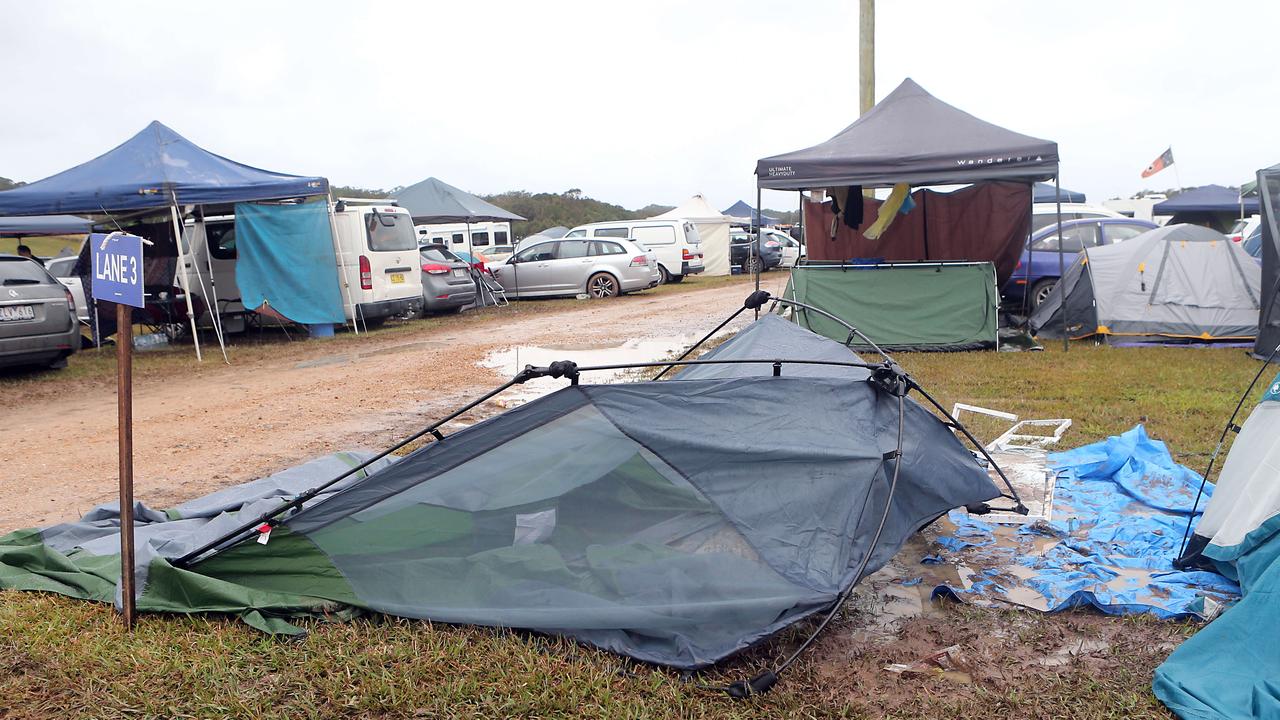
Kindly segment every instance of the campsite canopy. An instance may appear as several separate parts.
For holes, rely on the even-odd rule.
[[[427,224],[521,221],[526,218],[510,212],[433,177],[429,177],[396,193],[397,204],[408,210],[416,223]]]
[[[1068,335],[1075,339],[1098,336],[1145,341],[1187,341],[1252,340],[1257,333],[1261,273],[1257,264],[1241,247],[1216,231],[1196,225],[1174,224],[1148,231],[1123,242],[1089,249],[1077,256],[1063,278],[1029,320],[1032,330],[1056,337],[1061,328],[1061,312],[1065,303],[1069,318]]]
[[[708,275],[730,275],[730,237],[729,228],[734,219],[715,210],[700,193],[671,210],[653,217],[652,219],[675,220],[686,220],[693,223],[697,228],[704,257],[704,272]]]
[[[673,380],[606,385],[574,384],[428,444],[303,505],[296,513],[276,518],[272,532],[220,542],[228,528],[259,522],[257,512],[314,486],[338,460],[232,489],[168,512],[140,511],[138,608],[145,611],[235,613],[264,630],[290,631],[280,618],[305,614],[336,618],[355,608],[414,618],[552,633],[645,661],[693,669],[724,659],[817,612],[829,611],[854,583],[888,563],[911,535],[953,508],[992,499],[1001,494],[974,456],[936,416],[913,400],[892,395],[854,368],[833,366],[825,373],[783,364],[780,377],[764,362],[749,375],[740,364],[703,365]],[[118,517],[108,506],[77,522],[0,538],[0,587],[50,591],[109,602],[117,592]],[[768,358],[857,362],[851,350],[768,315],[714,351],[714,357],[737,358],[736,342],[769,350]],[[212,542],[218,551],[180,569],[175,559]]]
[[[1266,358],[1280,343],[1280,164],[1257,171],[1257,183],[1261,208],[1262,252],[1262,294],[1258,333],[1254,351],[1255,356]]]
[[[902,182],[914,185],[968,183],[982,180],[1011,179],[1030,181],[1051,179],[1058,171],[1057,143],[1024,135],[979,119],[933,97],[909,78],[859,119],[826,142],[811,147],[758,160],[756,174],[760,189],[803,189],[836,186],[887,186]]]
[[[1153,206],[1152,211],[1155,215],[1176,215],[1180,213],[1198,213],[1202,212],[1225,213],[1240,213],[1242,205],[1241,195],[1238,190],[1218,185],[1206,185],[1179,193],[1178,195]],[[1250,214],[1259,212],[1259,203],[1257,197],[1248,197],[1243,200],[1244,213]]]
[[[321,195],[328,193],[328,182],[325,178],[290,175],[263,170],[239,163],[203,149],[156,120],[130,139],[104,154],[75,167],[44,179],[0,193],[0,216],[78,213],[99,215],[141,209],[161,209],[176,205],[226,205],[237,202],[294,198]]]
[[[778,219],[767,215],[763,215],[744,201],[739,200],[732,206],[724,210],[722,214],[734,218],[735,221],[753,224],[761,224],[769,226],[778,224]]]
[[[1053,203],[1059,200],[1058,192],[1054,185],[1046,183],[1036,183],[1033,188],[1033,195],[1032,199],[1034,203]],[[1060,199],[1062,203],[1082,203],[1086,202],[1086,194],[1063,188],[1062,187]]]
[[[59,235],[73,235],[88,234],[92,229],[92,222],[88,219],[72,215],[39,215],[36,216],[0,217],[0,237],[17,237]]]

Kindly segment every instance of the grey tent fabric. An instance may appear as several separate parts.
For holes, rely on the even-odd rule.
[[[862,362],[860,358],[848,347],[804,328],[778,315],[770,313],[743,329],[730,341],[721,344],[700,357],[704,360],[740,360],[751,359],[818,360],[836,362]],[[772,374],[772,366],[767,364],[735,364],[731,365],[691,365],[678,372],[679,379],[702,379],[716,377],[740,377],[767,376]],[[870,375],[867,369],[824,365],[788,365],[786,371],[787,376],[826,377],[843,377],[852,380],[864,380]]]
[[[1058,172],[1058,144],[1011,131],[975,117],[935,98],[909,78],[858,120],[827,141],[815,146],[758,160],[756,172],[760,189],[801,189],[851,185],[882,186],[903,182],[915,185],[965,183],[987,180],[1011,180],[1034,181],[1051,179]]]
[[[503,221],[520,221],[525,219],[435,178],[431,177],[396,193],[397,204],[409,211],[416,223],[436,223]]]
[[[1199,226],[1180,224],[1157,228],[1120,243],[1091,249],[1077,256],[1063,280],[1029,319],[1032,330],[1049,337],[1060,336],[1062,306],[1066,303],[1070,338],[1102,336],[1140,340],[1216,341],[1253,339],[1257,332],[1261,277],[1257,263],[1239,246],[1213,230]]]
[[[92,222],[88,219],[72,215],[44,215],[46,216],[6,217],[0,218],[0,237],[19,237],[53,235],[68,235],[87,234],[92,231]]]
[[[1262,249],[1261,311],[1254,354],[1261,358],[1268,357],[1280,343],[1280,164],[1257,171],[1257,185],[1261,211]]]

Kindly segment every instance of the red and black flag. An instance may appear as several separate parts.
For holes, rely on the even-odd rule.
[[[1174,160],[1171,148],[1167,149],[1146,168],[1142,173],[1142,178],[1148,178],[1162,170],[1173,164]]]

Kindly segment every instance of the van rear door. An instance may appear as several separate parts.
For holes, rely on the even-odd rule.
[[[363,216],[366,250],[363,256],[368,258],[367,278],[365,264],[360,262],[361,286],[372,291],[372,302],[421,296],[422,289],[418,258],[418,246],[415,228],[408,212],[400,208],[373,207]]]

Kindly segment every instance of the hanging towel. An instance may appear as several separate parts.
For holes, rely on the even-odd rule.
[[[897,215],[905,200],[909,197],[910,187],[907,183],[899,183],[894,185],[890,194],[880,207],[877,219],[863,234],[867,239],[876,240],[884,233]]]

